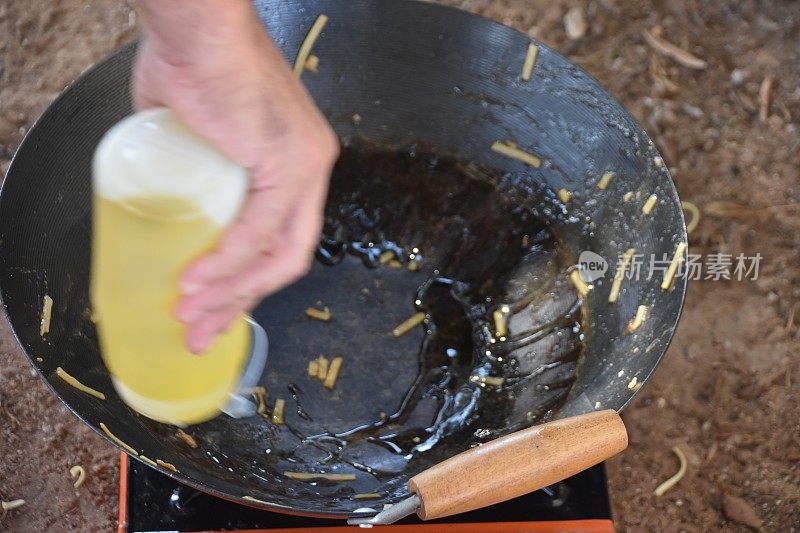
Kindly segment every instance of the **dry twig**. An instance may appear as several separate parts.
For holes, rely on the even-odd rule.
[[[761,121],[766,121],[769,117],[773,99],[774,78],[768,75],[762,82],[759,89],[759,117]]]
[[[705,69],[707,65],[706,61],[686,51],[656,35],[654,31],[643,30],[642,35],[647,44],[657,52],[676,61],[680,64],[688,68],[699,70]]]

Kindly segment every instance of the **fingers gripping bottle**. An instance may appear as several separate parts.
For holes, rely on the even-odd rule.
[[[185,327],[173,317],[173,309],[179,297],[178,282],[183,269],[195,258],[213,249],[228,225],[236,218],[248,189],[248,173],[192,131],[168,109],[158,108],[131,115],[110,129],[100,142],[93,159],[93,234],[91,298],[103,358],[118,394],[130,407],[155,420],[180,425],[202,422],[224,411],[234,416],[253,415],[255,407],[246,400],[242,390],[256,385],[266,360],[266,335],[256,323],[242,314],[201,356],[189,352],[184,343]]]

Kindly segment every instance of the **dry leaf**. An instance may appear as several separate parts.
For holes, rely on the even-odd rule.
[[[762,526],[762,521],[750,505],[743,499],[730,494],[724,494],[722,501],[722,509],[725,516],[730,520],[737,523],[745,525],[757,530]]]

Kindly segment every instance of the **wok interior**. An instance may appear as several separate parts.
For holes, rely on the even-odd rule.
[[[285,54],[291,58],[318,13],[327,13],[331,21],[313,49],[320,58],[320,73],[303,79],[346,144],[368,143],[407,150],[422,140],[425,152],[473,165],[467,174],[491,183],[482,202],[471,196],[463,198],[462,222],[494,230],[449,268],[491,272],[490,265],[481,265],[482,251],[518,238],[519,209],[546,221],[564,259],[590,249],[607,259],[612,273],[618,256],[631,246],[646,257],[670,257],[685,234],[678,198],[656,151],[634,120],[584,72],[541,45],[533,81],[521,84],[519,74],[529,40],[521,34],[465,13],[429,4],[398,1],[292,1],[258,3],[260,15]],[[356,508],[395,501],[404,494],[406,480],[426,464],[379,457],[387,474],[380,477],[359,474],[355,483],[286,481],[283,471],[323,464],[329,453],[323,447],[301,446],[293,457],[276,457],[272,451],[298,437],[256,419],[235,421],[223,416],[188,430],[203,444],[193,451],[175,436],[175,429],[155,423],[132,412],[116,396],[100,359],[88,299],[91,215],[89,161],[101,134],[131,110],[127,90],[133,47],[128,47],[84,76],[49,109],[27,137],[14,160],[0,198],[0,270],[3,300],[18,340],[54,389],[77,414],[96,429],[102,421],[121,439],[148,456],[174,463],[178,478],[212,493],[236,499],[248,495],[276,508],[306,513],[348,515]],[[317,263],[308,278],[260,304],[254,315],[267,328],[272,344],[266,388],[290,399],[286,375],[303,375],[309,354],[343,355],[346,369],[333,395],[315,384],[299,385],[308,413],[315,409],[315,423],[333,432],[392,410],[416,377],[417,358],[423,331],[388,341],[385,333],[414,311],[409,298],[421,283],[406,270],[384,274],[384,286],[374,287],[375,271],[349,259],[331,268]],[[641,383],[649,376],[669,343],[680,312],[685,286],[680,281],[672,292],[661,291],[658,278],[630,280],[615,306],[607,304],[610,277],[598,281],[583,305],[584,346],[567,397],[546,416],[560,417],[597,408],[621,408],[636,391],[628,387],[633,376]],[[435,195],[437,184],[432,182],[416,216],[387,223],[386,239],[421,248],[431,262],[452,260],[453,228],[435,225],[447,202]],[[488,150],[495,140],[512,140],[544,159],[537,171]],[[339,327],[322,332],[302,312],[318,300],[344,311]],[[109,397],[104,403],[74,390],[54,376],[58,365]],[[523,257],[520,253],[498,276],[486,276],[485,294],[506,291]],[[39,335],[40,304],[45,293],[54,298],[52,333],[43,340]],[[429,456],[431,462],[469,447],[473,433],[450,439]],[[623,333],[638,304],[651,307],[649,319],[634,335]],[[346,472],[372,455],[357,449],[327,470]],[[328,214],[340,211],[349,183],[334,180]],[[369,285],[387,302],[379,314],[359,298]],[[641,204],[652,193],[660,199],[652,217],[641,214]],[[608,169],[617,175],[606,190],[596,188],[597,179]],[[574,195],[569,205],[558,204],[555,192],[565,187]],[[380,492],[380,498],[367,503],[353,500],[354,493]],[[495,421],[501,432],[516,428],[505,412]],[[356,204],[366,207],[371,198],[361,197]],[[637,201],[622,200],[629,191]]]

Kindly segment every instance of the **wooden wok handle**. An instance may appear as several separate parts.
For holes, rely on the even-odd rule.
[[[469,511],[511,499],[560,481],[603,461],[624,450],[628,443],[626,430],[620,416],[614,410],[604,410],[550,422],[508,435],[457,455],[413,477],[408,483],[409,491],[418,495],[421,501],[418,514],[424,521]]]

